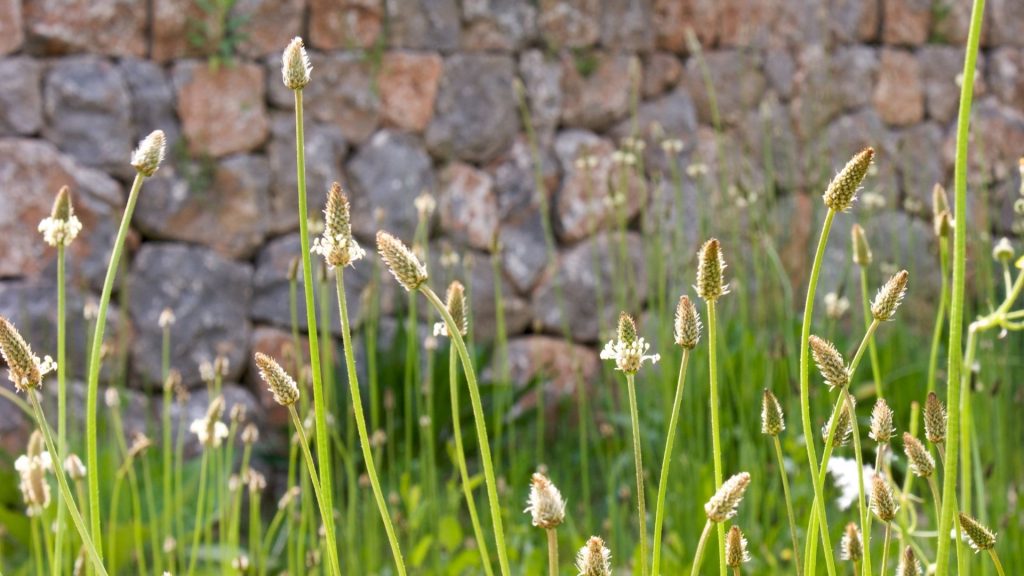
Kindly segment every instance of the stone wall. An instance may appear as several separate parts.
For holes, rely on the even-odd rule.
[[[563,324],[554,286],[564,285],[575,339],[597,342],[596,282],[615,274],[608,266],[593,274],[594,250],[606,253],[620,214],[633,224],[625,243],[637,282],[646,285],[640,214],[675,160],[685,169],[686,204],[663,207],[673,223],[692,222],[698,197],[732,198],[740,211],[770,185],[783,197],[773,216],[782,223],[779,241],[802,256],[812,230],[805,225],[822,182],[857,148],[871,143],[880,155],[868,189],[878,228],[904,240],[877,247],[883,261],[897,249],[920,258],[905,264],[930,273],[928,209],[932,183],[950,181],[959,74],[970,2],[958,0],[238,0],[227,14],[207,13],[191,0],[0,0],[0,312],[15,319],[40,350],[53,351],[54,253],[44,247],[35,229],[60,185],[70,185],[86,230],[71,253],[72,376],[83,375],[86,322],[77,312],[97,293],[130,178],[129,153],[140,136],[157,127],[169,134],[169,161],[145,188],[136,213],[120,309],[114,314],[133,387],[153,387],[158,379],[158,315],[165,306],[175,309],[172,360],[190,386],[200,383],[198,364],[220,353],[230,359],[229,379],[257,390],[248,361],[251,349],[279,350],[288,339],[287,267],[298,251],[292,95],[280,82],[279,53],[292,36],[303,35],[311,52],[314,79],[305,93],[307,159],[312,208],[318,211],[330,180],[342,180],[352,197],[356,234],[368,246],[378,226],[410,239],[418,218],[412,199],[426,191],[438,199],[433,224],[435,270],[468,277],[474,297],[477,336],[486,339],[495,329],[490,249],[498,243],[508,333],[514,337],[514,372],[524,378],[568,355],[551,353]],[[977,86],[972,177],[985,186],[995,234],[1013,232],[1018,159],[1024,149],[1024,2],[990,0]],[[521,82],[536,128],[552,226],[561,251],[558,274],[547,272],[543,223],[514,83]],[[635,130],[646,142],[643,180],[623,161],[618,147]],[[359,297],[375,269],[372,256],[348,274],[355,319],[364,315]],[[384,339],[405,299],[390,281],[383,281]],[[608,187],[623,183],[631,191],[621,212],[609,198]],[[660,144],[663,137],[682,140],[682,154],[666,156]],[[461,273],[440,265],[449,249],[462,255]],[[707,79],[687,32],[702,46]],[[584,172],[576,164],[584,153],[596,159]],[[697,246],[696,226],[686,226],[688,245]],[[713,101],[720,115],[721,133],[716,137]],[[633,124],[633,78],[639,96]],[[590,348],[574,349],[596,364]]]

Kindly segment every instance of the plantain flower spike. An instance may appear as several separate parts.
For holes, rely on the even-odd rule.
[[[576,568],[578,571],[578,576],[611,576],[611,553],[601,538],[593,535],[579,551],[576,560]]]
[[[50,454],[44,449],[42,435],[35,430],[29,439],[26,454],[19,456],[15,462],[15,469],[21,479],[19,485],[26,508],[26,514],[31,517],[40,516],[49,505],[51,501],[50,487],[45,474],[52,470],[53,464]]]
[[[1013,246],[1008,238],[1002,237],[996,243],[993,248],[992,255],[994,260],[1007,264],[1014,258],[1015,252]]]
[[[301,37],[294,37],[283,52],[282,61],[282,79],[285,86],[294,91],[302,90],[310,81],[311,65]]]
[[[897,309],[905,296],[909,275],[905,269],[896,274],[881,287],[871,305],[871,311],[874,319],[880,321],[887,321],[892,319]]]
[[[977,552],[985,551],[994,548],[997,538],[996,534],[973,518],[963,513],[959,513],[959,519],[962,530],[972,548]]]
[[[836,212],[844,212],[849,210],[855,200],[861,184],[868,171],[874,155],[874,149],[869,147],[855,155],[833,179],[828,186],[824,195],[824,203],[827,207]]]
[[[850,403],[844,402],[840,407],[838,413],[838,418],[832,444],[836,447],[844,447],[849,441],[852,434],[852,417],[849,404],[854,402],[851,395]],[[822,438],[823,442],[827,440],[829,430],[832,425],[832,419],[836,417],[835,412],[822,429]]]
[[[333,182],[330,188],[324,213],[325,217],[325,224],[323,234],[314,240],[311,252],[322,256],[327,264],[328,269],[347,266],[364,257],[365,252],[352,236],[351,224],[350,205],[339,183]]]
[[[620,314],[616,340],[610,340],[601,351],[600,358],[606,360],[614,360],[618,370],[628,374],[636,374],[645,362],[657,363],[660,359],[660,354],[647,355],[651,345],[638,335],[635,322],[627,313]]]
[[[872,475],[872,488],[870,498],[870,509],[878,518],[884,522],[890,522],[895,518],[896,514],[899,509],[899,505],[895,499],[891,488],[885,478],[879,474]]]
[[[724,271],[726,266],[719,241],[713,237],[705,243],[700,250],[698,258],[697,283],[695,288],[699,296],[707,302],[715,302],[723,295],[729,292],[728,286],[724,280]]]
[[[947,418],[946,410],[938,396],[935,392],[930,392],[927,397],[924,412],[924,424],[926,437],[932,444],[939,444],[945,441],[946,436]]]
[[[547,529],[555,529],[564,522],[566,503],[558,489],[544,474],[538,472],[532,475],[530,493],[528,498],[527,507],[523,512],[531,514],[533,526]]]
[[[870,426],[869,437],[879,444],[885,444],[889,443],[895,430],[893,422],[894,417],[894,413],[883,398],[879,398],[873,407]]]
[[[133,153],[131,159],[131,165],[136,169],[138,173],[145,177],[152,177],[158,169],[164,158],[165,154],[166,140],[164,132],[160,130],[155,130],[143,139]]]
[[[926,478],[932,475],[935,469],[935,461],[923,444],[915,437],[908,432],[904,432],[903,437],[904,449],[911,472],[915,475],[922,478]]]
[[[691,350],[695,348],[699,341],[702,329],[701,321],[696,307],[692,301],[688,296],[684,295],[680,297],[677,307],[675,319],[675,342],[686,350]]]
[[[255,362],[259,370],[260,376],[267,385],[277,403],[283,406],[290,406],[297,402],[300,396],[300,391],[294,379],[271,357],[258,351],[255,355]]]
[[[778,436],[785,428],[784,414],[780,403],[776,397],[767,387],[763,392],[762,411],[761,415],[762,419],[762,432],[767,435],[772,436]]]
[[[378,251],[392,275],[408,291],[415,291],[429,279],[427,271],[410,249],[398,239],[387,232],[379,231],[376,238]]]
[[[840,553],[841,560],[853,562],[859,562],[863,557],[863,545],[861,533],[856,523],[852,522],[846,526],[841,540]]]
[[[920,576],[923,574],[921,565],[915,555],[911,546],[907,546],[900,558],[900,561],[897,570],[897,576]]]
[[[741,529],[734,524],[730,529],[726,536],[725,549],[726,565],[731,568],[737,569],[744,563],[749,562],[751,558],[747,549],[747,541],[743,534]]]
[[[704,507],[707,518],[714,523],[720,523],[730,519],[736,514],[736,509],[741,502],[745,492],[750,483],[751,478],[749,473],[741,472],[731,477],[724,482]]]
[[[4,317],[0,316],[0,353],[8,367],[9,378],[14,384],[17,391],[21,392],[31,389],[40,389],[44,375],[56,369],[56,364],[50,356],[45,356],[41,361],[33,352],[30,345],[24,340],[14,325]]]
[[[461,335],[465,336],[468,331],[468,317],[466,312],[467,306],[464,286],[458,281],[453,281],[449,286],[446,297],[446,307]],[[435,336],[449,337],[447,324],[443,321],[435,323],[433,332]]]
[[[809,343],[814,361],[830,390],[834,388],[845,388],[849,382],[849,374],[842,356],[832,343],[812,334],[809,339]]]
[[[952,230],[952,220],[947,193],[944,187],[940,184],[936,183],[933,189],[932,201],[933,213],[933,225],[934,231],[937,237],[942,238],[947,238]]]
[[[75,216],[68,186],[63,186],[59,191],[54,203],[50,216],[42,220],[38,226],[38,231],[42,233],[45,242],[52,247],[67,247],[73,242],[82,228],[80,220]]]
[[[855,223],[851,229],[851,238],[853,249],[853,262],[862,267],[868,267],[872,262],[873,256],[864,230],[860,225]]]

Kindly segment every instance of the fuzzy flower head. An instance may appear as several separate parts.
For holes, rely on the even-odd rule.
[[[849,382],[849,374],[842,356],[832,343],[819,337],[813,335],[808,339],[814,361],[830,390],[834,388],[844,388]]]
[[[424,191],[414,199],[414,207],[416,208],[418,216],[422,220],[426,220],[431,217],[436,208],[436,199],[428,192]]]
[[[946,410],[938,396],[935,392],[930,392],[927,397],[925,404],[924,415],[924,425],[926,438],[933,444],[939,444],[945,441],[946,436],[947,418]]]
[[[997,535],[973,518],[963,513],[959,514],[960,525],[965,537],[972,548],[975,552],[979,552],[992,549],[996,543]]]
[[[649,360],[652,364],[659,361],[660,354],[646,355],[651,346],[643,338],[638,336],[635,323],[631,317],[624,313],[620,317],[617,339],[608,342],[600,354],[601,359],[615,361],[617,369],[627,374],[636,374],[644,363]]]
[[[468,325],[467,306],[464,286],[459,281],[453,281],[448,288],[446,298],[446,307],[461,335],[465,336],[468,331]],[[447,324],[443,321],[435,323],[433,332],[435,336],[448,337],[449,335]]]
[[[833,447],[842,447],[848,444],[852,434],[853,423],[850,406],[854,401],[850,395],[850,402],[844,402],[839,408],[838,413],[834,412],[832,416],[822,429],[822,438],[823,442],[827,442],[828,434],[833,424],[832,422],[833,418],[839,418],[835,424],[835,430],[833,440]]]
[[[218,396],[211,403],[204,417],[194,420],[190,426],[190,431],[196,435],[201,445],[205,448],[211,447],[215,448],[220,446],[229,433],[228,427],[220,419],[223,414],[224,408],[224,400],[222,396]]]
[[[365,252],[352,237],[350,209],[349,203],[339,183],[334,182],[329,191],[325,211],[325,224],[323,234],[315,240],[310,252],[323,256],[329,269],[347,266],[364,257]]]
[[[15,461],[15,469],[20,478],[19,486],[26,506],[26,512],[28,516],[38,516],[49,506],[51,499],[50,488],[46,478],[46,473],[53,470],[53,464],[49,453],[44,449],[42,435],[38,430],[30,436],[26,452]]]
[[[1005,263],[1009,263],[1013,259],[1015,252],[1012,244],[1008,238],[1003,237],[994,244],[992,255],[994,260]]]
[[[724,280],[724,271],[726,267],[719,240],[712,238],[703,245],[699,253],[698,259],[697,282],[695,288],[699,296],[707,302],[717,301],[722,296],[730,291]]]
[[[762,410],[761,414],[762,422],[762,433],[771,436],[776,436],[785,430],[784,414],[780,403],[777,398],[770,390],[766,388],[763,393]]]
[[[899,505],[894,496],[892,489],[889,484],[882,475],[876,473],[872,477],[872,485],[870,497],[870,509],[878,518],[884,522],[890,522],[895,519],[897,511],[899,510]]]
[[[920,576],[923,574],[921,565],[914,553],[912,547],[907,546],[901,555],[896,574],[896,576]]]
[[[41,361],[33,352],[30,346],[22,337],[14,325],[4,317],[0,316],[0,353],[8,367],[9,378],[14,384],[17,392],[40,388],[44,375],[56,369],[56,364],[50,356],[45,356]]]
[[[50,216],[42,220],[38,226],[38,231],[42,233],[45,242],[52,247],[67,247],[73,242],[82,228],[82,224],[75,215],[72,206],[68,187],[64,186],[60,190],[56,199]]]
[[[682,295],[679,300],[676,311],[674,328],[675,334],[675,342],[685,349],[690,350],[694,349],[699,341],[702,329],[702,325],[699,314],[692,300],[688,296]]]
[[[913,436],[908,432],[904,432],[903,437],[904,449],[911,472],[915,475],[922,478],[926,478],[932,475],[935,469],[935,463],[934,459],[919,439]]]
[[[707,518],[716,523],[721,523],[735,516],[737,507],[741,502],[744,494],[751,481],[749,473],[742,472],[731,477],[724,482],[704,507]]]
[[[895,430],[893,422],[894,417],[894,413],[883,398],[879,398],[873,407],[870,426],[869,437],[879,444],[885,444],[890,441]]]
[[[749,562],[751,558],[747,549],[747,540],[738,526],[733,525],[730,529],[726,536],[725,549],[726,565],[731,568],[738,568],[744,563]]]
[[[870,147],[863,150],[853,157],[846,165],[833,179],[828,186],[823,198],[826,206],[836,212],[845,212],[850,208],[855,200],[861,184],[868,171],[874,155],[874,150]]]
[[[864,230],[860,225],[855,223],[851,229],[851,240],[853,256],[852,257],[854,263],[862,267],[868,267],[872,262],[873,256]]]
[[[906,292],[909,275],[906,270],[902,270],[889,279],[880,289],[871,305],[871,312],[874,319],[880,321],[886,321],[891,320],[902,301]]]
[[[300,398],[300,392],[298,386],[293,378],[271,357],[258,351],[254,357],[261,378],[272,393],[275,401],[282,406],[291,406]]]
[[[285,86],[292,90],[302,90],[310,81],[310,75],[312,68],[301,37],[294,37],[283,52],[282,61],[282,80]]]
[[[863,556],[863,545],[861,533],[856,523],[851,522],[846,527],[841,540],[840,553],[841,560],[853,562],[859,562]]]
[[[566,503],[558,489],[544,474],[538,472],[532,475],[530,491],[527,503],[527,507],[523,512],[531,514],[533,526],[547,529],[555,529],[564,521]]]
[[[86,467],[78,456],[74,454],[69,454],[65,460],[63,465],[69,479],[73,481],[84,479],[87,473],[87,469]]]
[[[936,183],[933,188],[932,198],[933,220],[933,226],[936,236],[943,238],[947,237],[951,231],[951,215],[948,197],[946,190],[941,184]]]
[[[155,130],[148,135],[141,141],[131,157],[131,165],[136,169],[138,173],[145,177],[152,177],[158,169],[165,156],[166,140],[164,132],[160,130]]]
[[[578,576],[611,576],[611,553],[601,538],[593,535],[579,551],[576,558],[576,568],[578,571]]]
[[[408,291],[414,291],[427,282],[429,277],[426,269],[412,251],[398,239],[385,231],[378,231],[376,239],[379,254],[393,276]]]

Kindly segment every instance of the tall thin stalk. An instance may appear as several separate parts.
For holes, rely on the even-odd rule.
[[[627,372],[626,377],[632,428],[632,438],[637,489],[637,500],[640,548],[640,576],[648,575],[647,562],[647,527],[644,482],[644,476],[638,411],[635,387],[635,375]]]
[[[558,555],[557,532],[554,528],[546,530],[548,547],[548,554],[549,576],[558,576]]]
[[[304,430],[304,426],[293,404],[288,406],[292,420],[297,432],[301,452],[305,460],[316,500],[326,529],[327,521],[326,515],[330,514],[325,497],[321,478],[316,469]],[[341,575],[337,553],[337,547],[330,540],[334,533],[327,531],[328,541],[325,545],[328,562],[328,568],[333,575]]]
[[[658,487],[653,538],[653,551],[652,574],[659,576],[661,572],[661,545],[665,503],[670,468],[684,389],[687,369],[690,353],[689,349],[683,349],[675,395],[673,403],[667,434]]]
[[[711,520],[707,520],[699,540],[691,570],[691,576],[698,576],[700,573],[700,567],[702,563],[705,550],[708,538],[711,532],[712,522]]]
[[[777,435],[774,435],[773,441],[781,478],[789,523],[790,534],[793,544],[793,551],[794,555],[793,564],[796,570],[797,576],[801,576],[801,568],[799,550],[799,543],[796,530],[796,522],[789,485],[788,476],[785,467],[781,443]]]
[[[719,408],[717,354],[717,319],[716,304],[715,300],[708,300],[707,307],[709,354],[709,397],[711,420],[714,476],[716,489],[721,486],[723,479]],[[721,576],[726,576],[727,572],[724,547],[725,541],[725,526],[719,522],[717,527],[720,570]]]
[[[57,315],[57,366],[58,388],[58,439],[57,446],[60,451],[55,454],[59,457],[68,455],[67,442],[66,363],[66,297],[65,274],[65,246],[61,243],[57,248],[57,292],[58,296]],[[52,567],[54,576],[60,576],[63,570],[62,566],[65,546],[64,542],[67,505],[61,492],[58,504],[56,534],[54,548],[54,561]],[[57,466],[62,466],[64,462],[58,459]]]

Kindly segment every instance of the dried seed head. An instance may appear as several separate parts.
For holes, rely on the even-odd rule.
[[[920,563],[917,559],[911,546],[907,546],[901,556],[896,575],[899,576],[922,576],[922,567]]]
[[[872,412],[869,437],[879,444],[885,444],[890,441],[895,430],[893,422],[894,417],[894,413],[883,398],[878,398]]]
[[[300,396],[300,391],[294,379],[271,357],[258,351],[254,357],[261,377],[267,385],[277,403],[283,406],[289,406],[297,402]]]
[[[844,388],[849,382],[849,374],[842,356],[832,343],[812,334],[808,340],[814,361],[830,390],[834,388]]]
[[[1013,259],[1015,252],[1013,246],[1008,238],[1003,237],[994,245],[992,253],[993,258],[997,261],[1005,263],[1009,263]]]
[[[824,195],[824,202],[827,207],[837,212],[843,212],[849,209],[854,201],[860,186],[869,168],[874,155],[874,150],[870,147],[863,150],[853,157],[846,165],[833,179],[828,186]]]
[[[527,507],[524,512],[532,515],[532,525],[546,529],[555,529],[564,521],[566,504],[560,492],[544,474],[538,472],[532,475],[530,493],[528,498]]]
[[[933,218],[933,227],[936,235],[941,238],[948,237],[951,227],[951,213],[947,193],[944,187],[940,184],[936,183],[933,188],[932,198]]]
[[[45,242],[52,247],[65,247],[70,245],[82,229],[82,225],[79,219],[75,216],[68,187],[63,185],[58,194],[49,217],[43,219],[38,226],[38,231],[42,233]]]
[[[33,353],[31,347],[22,337],[15,326],[4,317],[0,316],[0,353],[8,367],[8,374],[17,391],[25,391],[29,389],[37,389],[41,387],[42,377],[49,372],[56,369],[56,363],[48,355],[41,360]]]
[[[69,479],[73,481],[84,479],[87,473],[87,469],[79,457],[74,454],[69,454],[65,460],[63,465]]]
[[[624,312],[621,312],[619,318],[617,328],[617,341],[628,344],[635,342],[638,337],[638,331],[634,320],[631,316]]]
[[[701,320],[695,305],[688,296],[684,295],[680,297],[677,307],[675,319],[675,339],[676,343],[685,349],[690,350],[694,349],[699,341],[702,329]]]
[[[28,516],[39,516],[49,506],[51,499],[50,487],[45,474],[52,469],[53,464],[49,453],[43,450],[41,434],[36,430],[30,437],[26,454],[18,457],[15,462],[15,469],[20,479],[19,485]]]
[[[870,498],[870,507],[872,511],[878,518],[884,522],[890,522],[894,519],[899,508],[894,496],[891,488],[885,478],[879,474],[872,475],[872,488]]]
[[[405,244],[387,232],[379,231],[377,235],[377,246],[379,254],[394,277],[407,291],[415,291],[429,279],[427,271],[414,254]]]
[[[871,311],[874,319],[880,321],[886,321],[891,320],[902,301],[905,295],[909,276],[907,270],[902,270],[889,279],[880,289],[871,305]]]
[[[853,250],[853,262],[862,267],[868,267],[872,262],[873,256],[864,230],[860,225],[855,223],[851,229],[851,238]]]
[[[244,444],[252,445],[259,441],[259,430],[255,424],[249,422],[243,430],[241,434],[241,439]]]
[[[744,493],[750,482],[750,473],[742,472],[731,477],[724,482],[704,507],[707,518],[712,522],[721,523],[735,516],[737,507],[741,503]]]
[[[863,558],[863,544],[861,534],[856,523],[851,522],[846,526],[841,541],[841,559],[845,561],[858,562]]]
[[[997,535],[973,518],[963,513],[959,513],[959,517],[961,528],[971,547],[977,552],[993,549],[996,543]]]
[[[785,429],[784,414],[781,405],[776,397],[767,387],[763,392],[762,411],[761,415],[762,419],[762,432],[767,435],[772,436],[777,436]]]
[[[329,269],[347,266],[364,257],[365,252],[352,236],[350,209],[349,203],[339,183],[335,182],[331,186],[324,212],[325,216],[325,223],[322,235],[315,239],[311,252],[322,255]]]
[[[747,541],[739,527],[733,524],[726,536],[725,548],[726,566],[733,568],[739,568],[742,564],[750,561],[750,556],[747,550]]]
[[[724,281],[724,271],[726,267],[719,240],[712,238],[703,245],[700,251],[698,259],[697,282],[695,288],[699,296],[708,302],[715,302],[723,295],[728,293],[728,287]]]
[[[839,408],[835,431],[833,439],[833,446],[838,447],[846,446],[851,438],[853,425],[850,404],[854,403],[853,396],[849,397],[850,402],[843,402]],[[832,416],[822,429],[822,438],[823,442],[827,442],[828,433],[831,426],[833,418],[837,418],[835,411]]]
[[[312,68],[306,51],[303,44],[303,40],[299,37],[294,37],[283,52],[282,61],[282,79],[285,86],[293,90],[302,90],[309,82]]]
[[[461,335],[465,336],[468,331],[468,317],[466,312],[467,306],[464,286],[458,281],[453,281],[448,288],[446,296],[446,307]],[[443,321],[434,324],[434,336],[449,336],[448,328],[445,322]]]
[[[930,392],[927,397],[924,412],[924,424],[926,437],[932,444],[939,444],[945,441],[947,424],[947,416],[945,408],[935,392]]]
[[[576,568],[578,571],[578,576],[611,576],[611,553],[601,538],[593,535],[579,551],[576,560]]]
[[[143,139],[133,153],[131,159],[131,165],[136,169],[138,173],[145,177],[149,177],[153,176],[164,159],[166,142],[164,132],[160,130],[155,130]]]
[[[935,234],[940,238],[948,238],[952,232],[953,228],[953,223],[951,213],[948,211],[944,211],[935,218],[933,225]]]
[[[152,440],[147,436],[141,432],[135,434],[131,444],[128,449],[128,458],[135,458],[145,453],[153,444]]]
[[[289,262],[287,273],[287,278],[290,282],[297,281],[299,274],[299,269],[301,262],[298,257],[293,257]]]
[[[177,321],[172,309],[168,308],[164,308],[161,312],[158,318],[158,326],[162,329],[166,329],[173,325]]]
[[[904,451],[907,457],[911,472],[918,477],[925,478],[931,476],[935,468],[935,461],[923,444],[918,439],[906,431],[903,435]]]
[[[249,468],[246,479],[246,483],[251,494],[258,494],[263,492],[267,485],[266,479],[264,475],[256,470]]]

